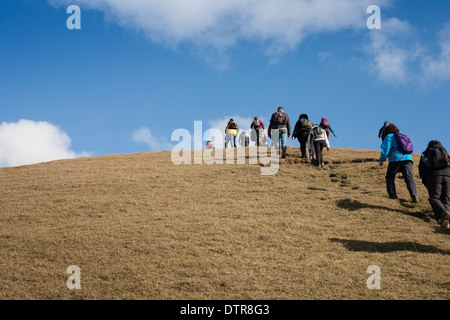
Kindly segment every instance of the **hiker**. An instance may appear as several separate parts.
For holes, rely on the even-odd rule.
[[[297,138],[300,144],[301,156],[302,154],[301,158],[308,158],[307,151],[306,152],[307,146],[307,142],[309,133],[313,126],[313,124],[308,118],[307,114],[300,114],[299,119],[296,124],[293,132],[292,139],[293,141],[296,137]]]
[[[399,150],[399,144],[397,136],[399,129],[393,124],[389,124],[383,131],[382,136],[381,155],[379,161],[379,166],[383,166],[383,164],[389,157],[389,163],[386,175],[386,181],[387,191],[390,199],[398,199],[396,191],[395,180],[396,174],[400,171],[403,175],[405,181],[413,203],[419,202],[416,189],[416,184],[414,180],[412,172],[413,166],[413,160],[410,153],[404,153]]]
[[[389,124],[390,126],[390,122],[386,121],[385,121],[383,126],[380,129],[378,135],[379,140],[382,136],[384,130]]]
[[[249,136],[248,136],[246,131],[244,129],[241,134],[239,138],[239,142],[242,148],[243,147],[248,147],[249,145]]]
[[[328,139],[330,135],[330,130],[334,137],[337,138],[337,136],[334,132],[330,125],[330,124],[326,118],[324,117],[323,116],[320,123],[320,127],[321,127],[326,131],[327,137]]]
[[[287,143],[287,139],[291,137],[291,131],[290,122],[288,114],[284,112],[284,107],[279,107],[276,113],[272,114],[269,126],[269,139],[272,135],[272,130],[279,130],[279,141],[272,141],[276,145],[280,144],[281,146],[282,154],[282,158],[286,158]]]
[[[430,141],[426,150],[422,153],[419,165],[419,173],[423,183],[427,188],[429,195],[429,201],[434,213],[434,218],[441,227],[449,229],[450,209],[450,159],[446,149],[442,145],[439,141],[433,140]]]
[[[227,148],[227,145],[230,144],[233,148],[236,147],[236,138],[239,128],[236,123],[233,119],[230,119],[225,130],[226,135],[225,144],[225,148]]]
[[[255,141],[256,138],[256,145],[259,146],[260,146],[261,142],[261,138],[262,136],[261,132],[265,129],[264,125],[262,121],[257,118],[259,117],[254,117],[254,119],[251,124],[250,128],[252,129],[251,138],[252,136],[252,141]]]
[[[206,149],[215,149],[215,147],[210,140],[208,140],[206,145]]]
[[[311,146],[309,147],[314,150],[315,156],[315,162],[316,166],[323,168],[324,164],[323,155],[323,149],[326,148],[328,152],[330,149],[329,141],[325,130],[319,125],[314,125],[308,136],[308,140],[307,144]]]

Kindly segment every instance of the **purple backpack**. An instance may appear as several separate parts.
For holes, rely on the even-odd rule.
[[[406,135],[398,133],[395,133],[396,141],[397,139],[398,149],[399,151],[404,154],[412,154],[414,150],[414,148],[411,139]]]

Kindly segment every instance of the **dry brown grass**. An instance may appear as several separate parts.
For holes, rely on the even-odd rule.
[[[260,176],[260,165],[172,165],[169,152],[117,155],[59,161],[15,168],[0,168],[0,299],[353,299],[450,299],[449,232],[440,229],[432,218],[426,192],[417,175],[417,165],[414,171],[422,202],[416,205],[411,203],[403,180],[397,179],[400,201],[389,200],[386,195],[384,178],[386,167],[380,168],[375,161],[380,152],[368,150],[334,149],[325,154],[326,170],[321,170],[300,161],[298,148],[290,148],[276,176]],[[82,290],[69,291],[66,286],[66,270],[69,265],[78,265],[81,269]],[[368,290],[366,269],[371,265],[379,265],[382,273],[381,290]]]

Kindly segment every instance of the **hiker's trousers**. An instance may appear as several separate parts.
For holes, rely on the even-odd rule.
[[[307,143],[309,132],[310,131],[304,130],[303,130],[299,133],[298,140],[300,144],[300,148],[302,156],[302,158],[307,158],[308,154],[307,156],[306,149]]]
[[[428,179],[427,183],[427,187],[429,195],[429,202],[433,210],[435,220],[439,219],[442,215],[449,211],[450,214],[450,176],[435,176]]]
[[[413,168],[413,161],[397,161],[395,162],[390,162],[387,170],[386,179],[387,191],[389,195],[397,195],[396,191],[395,180],[396,174],[400,171],[403,176],[409,192],[411,197],[418,195],[416,189],[416,184],[414,180],[412,172]]]
[[[323,164],[324,163],[323,156],[323,150],[326,146],[326,141],[324,140],[316,140],[315,142],[314,140],[314,145],[316,157],[316,165],[319,166]]]

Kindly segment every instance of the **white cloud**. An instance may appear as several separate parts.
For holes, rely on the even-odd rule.
[[[11,166],[17,166],[62,159],[68,159],[85,156],[91,155],[85,152],[79,153],[70,150],[71,141],[70,137],[56,126],[47,122],[39,122],[28,120],[21,120],[15,123],[11,123],[3,122],[0,126],[0,167]]]
[[[372,67],[372,71],[378,74],[379,78],[384,81],[394,83],[406,83],[415,82],[426,86],[436,81],[443,81],[450,80],[450,22],[445,26],[442,31],[438,33],[438,46],[440,50],[437,53],[422,43],[425,43],[419,39],[420,32],[406,21],[401,21],[395,18],[392,18],[383,22],[381,30],[375,30],[371,31],[369,43],[364,47],[364,51],[373,59]]]
[[[143,127],[139,129],[134,131],[132,135],[132,139],[135,143],[148,145],[147,146],[149,147],[150,151],[157,151],[168,150],[172,149],[172,144],[169,143],[166,139],[159,137],[154,136],[149,128]]]
[[[203,48],[214,48],[219,52],[233,46],[240,41],[250,41],[259,43],[265,47],[268,55],[275,57],[285,52],[292,50],[306,37],[312,34],[323,32],[332,32],[350,28],[355,29],[365,28],[367,16],[366,11],[367,7],[373,4],[373,0],[234,0],[76,0],[48,0],[52,5],[71,4],[77,4],[84,8],[99,10],[105,13],[107,21],[118,24],[124,28],[137,30],[148,36],[152,41],[163,43],[170,46],[176,46],[181,43],[193,44]],[[378,5],[388,5],[395,0],[379,0]]]
[[[430,56],[425,58],[422,65],[424,72],[425,76],[429,79],[446,80],[450,80],[450,23],[439,33],[439,42],[441,51],[438,55],[434,57]]]
[[[421,47],[414,39],[414,28],[408,22],[400,20],[396,18],[392,18],[382,22],[382,30],[374,30],[370,31],[370,43],[364,48],[367,54],[373,58],[372,70],[377,73],[382,80],[389,82],[399,82],[404,83],[409,81],[413,78],[411,69],[411,65],[418,59],[422,51]]]

